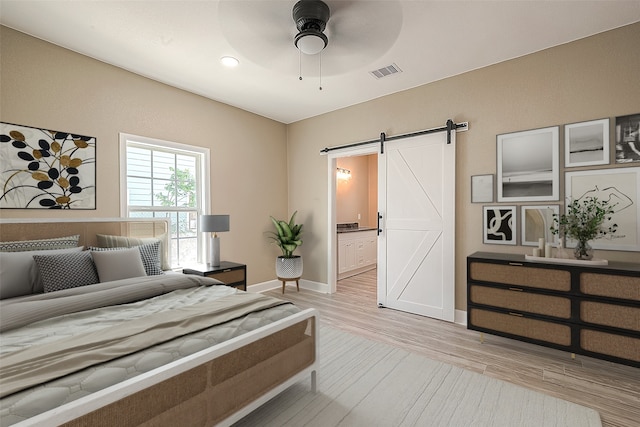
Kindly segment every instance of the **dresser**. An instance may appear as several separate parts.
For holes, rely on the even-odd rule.
[[[524,255],[477,252],[467,257],[467,324],[470,329],[564,350],[573,354],[579,354],[634,366],[640,368],[640,264],[633,263],[611,262],[606,266],[591,266],[550,262],[528,262]]]

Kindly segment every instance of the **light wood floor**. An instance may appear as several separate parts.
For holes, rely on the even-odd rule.
[[[291,301],[301,308],[313,307],[319,310],[322,324],[337,328],[375,340],[398,346],[433,359],[458,366],[589,407],[600,412],[603,427],[640,427],[640,369],[577,355],[575,360],[571,359],[569,353],[486,334],[484,343],[479,342],[479,333],[468,330],[463,326],[385,308],[377,308],[376,289],[376,270],[338,281],[338,292],[334,294],[324,294],[302,289],[297,293],[294,286],[287,286],[284,296],[280,290],[270,290],[267,294]]]

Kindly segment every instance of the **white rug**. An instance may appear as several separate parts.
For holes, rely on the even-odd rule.
[[[432,360],[410,352],[327,327],[322,327],[320,339],[321,366],[318,375],[318,392],[314,394],[310,392],[310,380],[296,384],[239,422],[234,426],[290,426],[294,427],[309,426],[327,427],[334,426],[362,427],[381,426],[443,426],[452,427],[467,426],[544,427],[549,426],[602,427],[598,411],[473,372]]]

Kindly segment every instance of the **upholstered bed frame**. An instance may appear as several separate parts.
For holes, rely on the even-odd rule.
[[[258,329],[244,334],[113,386],[71,402],[17,424],[21,426],[44,425],[87,426],[159,426],[174,425],[197,426],[230,425],[295,383],[310,377],[312,391],[316,389],[316,371],[318,367],[318,337],[319,325],[317,313],[314,309],[307,309]],[[32,220],[0,220],[0,241],[26,240],[80,234],[79,245],[94,246],[97,234],[121,235],[140,238],[153,237],[164,239],[164,248],[168,251],[168,221],[147,219]]]

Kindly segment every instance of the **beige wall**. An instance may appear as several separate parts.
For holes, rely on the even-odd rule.
[[[456,308],[466,308],[465,256],[478,250],[525,253],[526,248],[482,244],[481,224],[482,204],[470,204],[470,175],[495,173],[495,138],[497,134],[640,112],[640,85],[638,80],[640,27],[640,23],[623,28],[299,122],[287,126],[226,105],[175,89],[0,26],[0,121],[81,133],[97,137],[97,207],[96,211],[58,212],[35,210],[1,210],[2,217],[114,217],[119,215],[118,132],[125,132],[211,148],[212,212],[231,214],[231,232],[221,234],[223,259],[247,263],[249,284],[273,279],[273,259],[279,252],[267,242],[264,232],[270,229],[269,215],[284,218],[298,209],[298,221],[305,224],[304,243],[299,252],[305,257],[305,279],[327,283],[327,213],[328,195],[327,158],[319,154],[323,147],[378,138],[379,132],[394,135],[443,125],[447,119],[470,122],[470,131],[458,135],[457,155],[456,256]],[[605,251],[595,255],[615,260],[635,260],[638,253]]]
[[[272,227],[268,216],[284,217],[288,216],[286,159],[286,125],[162,84],[0,26],[0,120],[11,123],[78,133],[97,137],[97,209],[89,211],[1,210],[0,215],[5,218],[20,217],[44,218],[111,217],[120,216],[118,146],[119,132],[123,132],[211,148],[211,208],[214,213],[229,213],[231,218],[231,232],[220,234],[222,259],[247,263],[249,284],[274,279],[274,258],[280,253],[263,234]]]
[[[289,182],[289,205],[301,212],[300,220],[306,220],[307,236],[301,253],[305,256],[306,278],[327,283],[327,158],[319,153],[324,147],[374,139],[382,132],[394,135],[441,126],[450,118],[457,122],[469,121],[470,131],[457,134],[456,185],[456,309],[466,309],[466,256],[478,250],[501,252],[526,253],[529,247],[492,245],[483,245],[481,228],[482,204],[470,204],[470,175],[496,173],[496,134],[636,113],[640,112],[640,50],[636,47],[640,36],[640,22],[619,29],[395,94],[289,125],[288,130]],[[596,256],[613,260],[638,261],[638,252],[596,251]],[[561,154],[561,166],[565,162]],[[564,189],[563,179],[560,188]]]

